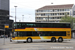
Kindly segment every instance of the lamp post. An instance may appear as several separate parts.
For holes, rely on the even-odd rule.
[[[18,6],[14,6],[15,8],[15,23],[16,21],[16,7]]]
[[[4,46],[5,44],[5,28],[9,28],[9,24],[4,24]]]
[[[24,21],[23,18],[24,20],[24,15],[22,15],[22,22]]]
[[[21,20],[18,21],[21,22]]]
[[[49,21],[49,14],[48,16],[48,23]]]
[[[31,14],[29,14],[29,18],[31,22],[32,21],[31,18]]]
[[[50,3],[53,4],[53,2]]]

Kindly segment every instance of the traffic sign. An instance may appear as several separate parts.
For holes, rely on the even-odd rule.
[[[5,24],[5,28],[9,28],[9,24]]]

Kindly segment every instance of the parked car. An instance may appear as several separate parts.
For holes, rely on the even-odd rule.
[[[0,38],[5,38],[3,37],[8,38],[8,35],[3,36],[5,35],[1,35]]]
[[[1,38],[5,37],[3,36],[5,35],[1,35]]]

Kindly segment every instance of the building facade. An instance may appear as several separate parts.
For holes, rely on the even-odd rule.
[[[6,35],[10,35],[10,34],[12,27],[13,20],[10,20],[8,14],[9,16],[9,0],[0,0],[0,35],[3,35],[4,33],[4,27],[6,23],[7,25],[8,23],[9,27],[8,29],[5,29],[5,33]]]
[[[67,14],[67,15],[71,16],[75,16],[75,5],[73,4],[66,4],[62,5],[51,5],[42,7],[36,10],[35,11],[35,22],[59,22],[61,19],[60,18],[64,17],[66,12]]]

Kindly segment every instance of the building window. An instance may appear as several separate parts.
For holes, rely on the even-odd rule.
[[[40,21],[35,21],[38,22],[42,22]]]
[[[49,12],[53,12],[53,10],[49,10]]]
[[[45,12],[45,10],[42,10],[42,12]]]
[[[75,15],[75,11],[73,11],[73,15]]]
[[[36,19],[43,19],[43,17],[36,17]]]
[[[43,19],[43,17],[39,17],[39,19]]]
[[[36,14],[36,16],[41,16],[41,14]]]
[[[38,12],[38,10],[35,11]]]
[[[49,17],[49,19],[52,19],[52,17]]]
[[[60,15],[64,15],[64,13],[60,13]]]
[[[59,15],[59,13],[56,14]]]
[[[53,14],[55,13],[51,13],[51,16],[55,15]]]
[[[36,19],[39,19],[39,17],[36,17]]]
[[[51,14],[50,13],[46,13],[45,16],[49,16],[47,15],[51,16]]]
[[[51,14],[47,14],[50,16],[51,16]]]
[[[46,16],[48,16],[47,12],[45,15]]]
[[[47,17],[43,18],[47,20],[49,18]]]
[[[53,14],[56,15],[57,15],[57,13]]]
[[[69,13],[66,14],[69,15]]]
[[[60,15],[62,15],[61,12]]]
[[[54,12],[58,12],[58,9],[55,9]]]
[[[48,10],[45,11],[48,12]]]
[[[43,12],[43,10],[39,10],[42,12]]]
[[[64,11],[64,9],[60,9],[60,11]]]
[[[41,14],[41,16],[45,16],[45,14]]]
[[[65,9],[65,11],[69,11],[69,9]]]
[[[62,18],[61,16],[60,19]]]
[[[54,17],[54,19],[57,19],[57,17]]]

